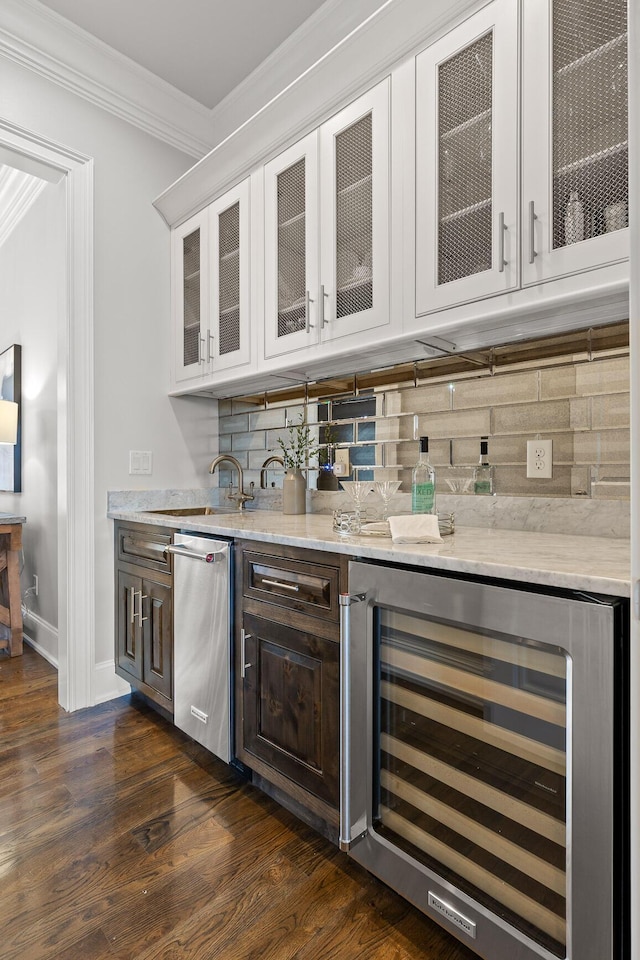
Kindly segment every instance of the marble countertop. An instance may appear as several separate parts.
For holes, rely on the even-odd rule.
[[[297,516],[284,515],[278,511],[260,510],[181,518],[131,510],[114,510],[108,513],[109,518],[147,523],[215,536],[250,539],[348,554],[355,558],[378,560],[457,573],[464,573],[533,584],[624,597],[630,597],[630,540],[462,526],[437,544],[393,544],[390,538],[363,536],[343,538],[333,531],[331,515],[314,513]]]
[[[8,513],[4,513],[0,512],[0,524],[22,524],[26,523],[26,518],[27,517]]]

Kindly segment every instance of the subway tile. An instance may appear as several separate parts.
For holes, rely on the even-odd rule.
[[[249,419],[249,430],[280,428],[285,426],[285,408],[274,408],[250,414]]]
[[[540,400],[548,400],[574,397],[576,394],[576,367],[573,365],[565,366],[540,369]]]
[[[573,466],[571,470],[571,496],[578,497],[588,497],[590,494],[590,468],[586,466]]]
[[[488,435],[490,431],[490,412],[487,408],[478,410],[452,411],[445,413],[434,413],[427,416],[423,415],[419,416],[419,435],[437,439],[451,438],[465,436],[475,436]]]
[[[543,433],[547,431],[567,431],[570,427],[570,404],[568,400],[556,400],[509,407],[498,407],[493,409],[493,428],[491,432],[496,435],[505,434],[528,434]]]
[[[219,437],[219,441],[218,445],[220,453],[230,453],[232,448],[232,443],[233,437],[232,433],[227,435],[222,435]]]
[[[232,399],[219,399],[218,402],[218,417],[229,416],[232,414]]]
[[[603,429],[612,429],[628,427],[630,423],[630,400],[628,392],[606,396],[594,396],[591,401],[592,405],[592,426],[594,430]]]
[[[574,431],[591,429],[591,411],[592,397],[581,397],[569,400],[570,408],[570,425]]]
[[[453,397],[453,409],[475,408],[509,404],[511,405],[538,401],[538,371],[532,370],[523,373],[511,374],[462,381],[454,384]]]
[[[451,393],[448,382],[430,385],[414,387],[401,391],[401,403],[403,412],[428,413],[442,411],[447,411],[451,409]]]
[[[303,403],[298,405],[290,405],[285,408],[286,412],[286,422],[295,424],[304,420],[305,412],[305,407]]]
[[[246,413],[251,413],[264,408],[264,404],[241,400],[242,399],[232,399],[232,411],[234,415]]]
[[[246,432],[249,428],[249,419],[248,414],[240,414],[227,417],[221,417],[219,426],[220,434],[224,434]]]
[[[629,357],[619,357],[594,360],[590,362],[576,365],[576,394],[581,395],[590,395],[609,394],[628,391],[630,379]]]
[[[612,430],[610,431],[597,431],[581,433],[576,433],[574,441],[574,454],[575,464],[594,464],[605,463],[626,464],[630,463],[630,434],[628,430]]]
[[[563,496],[571,496],[571,474],[572,468],[568,466],[554,466],[552,478],[546,479],[526,478],[526,465],[520,467],[514,466],[496,466],[494,473],[494,491],[499,495],[538,497]]]
[[[488,442],[488,454],[490,463],[508,465],[526,464],[527,454],[527,441],[535,438],[529,435],[524,436],[498,437],[490,436]],[[462,439],[454,441],[453,448],[454,463],[461,465],[479,462],[479,439]],[[553,434],[553,456],[554,462],[569,464],[573,463],[573,434],[568,432],[563,434]]]
[[[266,435],[265,431],[256,431],[252,432],[235,434],[233,438],[233,451],[246,450],[265,449],[266,439]]]

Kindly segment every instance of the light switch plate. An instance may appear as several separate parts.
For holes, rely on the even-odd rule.
[[[548,479],[552,478],[553,456],[553,442],[549,439],[540,439],[527,442],[527,478],[531,478]]]
[[[129,475],[152,475],[152,451],[137,451],[131,450],[129,453]]]

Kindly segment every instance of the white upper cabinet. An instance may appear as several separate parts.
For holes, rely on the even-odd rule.
[[[248,178],[209,207],[210,225],[210,253],[211,275],[210,311],[211,323],[207,340],[207,360],[213,372],[244,364],[250,361],[250,254],[249,243],[250,221],[250,182]]]
[[[265,166],[265,356],[269,358],[389,324],[389,80],[385,80]]]
[[[172,263],[173,267],[172,292],[175,342],[174,347],[175,366],[174,379],[177,383],[202,378],[205,369],[206,341],[205,337],[208,321],[208,238],[209,219],[208,210],[204,210],[175,229],[172,234]]]
[[[526,285],[628,258],[628,117],[627,88],[627,0],[523,0],[523,159],[522,218],[525,236],[523,255],[523,281]]]
[[[416,309],[419,314],[506,291],[518,285],[518,92],[517,85],[518,15],[515,0],[496,0],[416,57]]]
[[[248,178],[195,216],[173,231],[173,307],[175,339],[174,352],[175,357],[174,380],[176,384],[215,378],[217,372],[248,363],[250,359],[249,321],[250,317],[250,235],[250,182]]]
[[[318,326],[319,211],[318,206],[318,135],[315,131],[265,165],[265,356],[269,357],[289,352],[316,342]]]

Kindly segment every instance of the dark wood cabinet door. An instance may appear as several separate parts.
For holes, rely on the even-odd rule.
[[[142,583],[143,596],[141,604],[142,614],[143,680],[150,686],[169,699],[172,699],[172,616],[171,587],[145,579]]]
[[[256,756],[302,787],[333,806],[337,806],[339,798],[339,644],[287,626],[245,614],[245,676],[243,684],[243,747],[247,754]]]
[[[141,578],[128,573],[122,570],[117,570],[117,663],[119,668],[136,679],[141,680],[143,673],[142,637],[139,626],[137,613],[139,606],[142,584]]]

